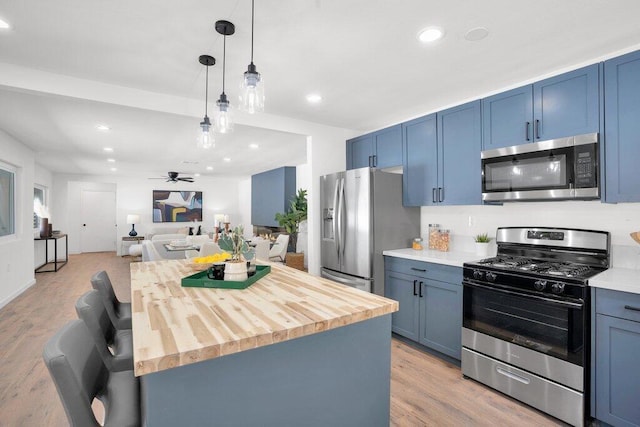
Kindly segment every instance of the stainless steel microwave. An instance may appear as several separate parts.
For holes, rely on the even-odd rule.
[[[560,200],[581,200],[596,199],[600,197],[599,186],[599,162],[598,133],[594,133],[483,151],[481,155],[482,169],[482,197],[485,202]]]

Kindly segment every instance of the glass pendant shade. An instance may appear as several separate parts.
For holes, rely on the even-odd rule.
[[[223,92],[220,97],[216,103],[218,107],[214,113],[214,124],[217,131],[218,132],[223,134],[233,132],[233,118],[232,109],[225,93]]]
[[[240,109],[251,114],[264,111],[264,83],[260,73],[257,72],[255,66],[252,62],[244,74],[244,78],[240,86],[241,91],[239,97]]]
[[[215,147],[215,140],[214,136],[213,127],[208,116],[205,116],[202,122],[200,122],[200,130],[198,134],[198,147],[205,149],[209,149]]]
[[[206,67],[205,100],[205,113],[202,123],[201,121],[197,140],[198,148],[209,149],[215,146],[215,142],[213,130],[213,127],[207,114],[208,108],[208,74],[209,68],[215,64],[215,58],[208,55],[201,55],[199,58],[199,62]]]

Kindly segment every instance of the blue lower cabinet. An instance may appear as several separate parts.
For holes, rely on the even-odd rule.
[[[393,257],[385,257],[385,297],[399,301],[399,311],[392,315],[392,331],[400,335],[453,358],[460,360],[461,354],[462,298],[462,268],[430,263],[404,260]],[[452,282],[440,281],[444,278]]]
[[[596,289],[595,298],[596,313],[595,320],[595,355],[592,361],[595,367],[595,415],[597,419],[613,426],[640,426],[640,295],[601,289]]]
[[[389,271],[385,276],[385,296],[399,302],[400,310],[392,314],[392,331],[398,334],[415,341],[419,341],[419,320],[420,300],[417,298],[418,292],[417,288],[421,279],[405,274]]]
[[[423,297],[420,301],[421,305],[420,343],[431,348],[456,359],[460,360],[461,356],[462,285],[430,280],[423,282]]]

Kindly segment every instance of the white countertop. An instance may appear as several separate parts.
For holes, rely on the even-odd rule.
[[[605,271],[589,279],[589,285],[593,287],[640,294],[640,270],[625,268],[610,268]]]
[[[484,258],[472,252],[457,252],[453,251],[449,252],[442,252],[434,250],[416,250],[409,248],[403,249],[387,250],[383,251],[383,255],[409,259],[419,261],[435,263],[458,267],[462,267],[464,262],[474,261]]]

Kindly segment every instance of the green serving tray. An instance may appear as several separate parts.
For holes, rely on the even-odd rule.
[[[207,276],[207,271],[202,271],[181,279],[181,286],[184,287],[219,288],[226,289],[245,289],[268,274],[271,270],[270,266],[257,265],[255,274],[244,281],[230,281],[209,279]]]

